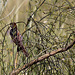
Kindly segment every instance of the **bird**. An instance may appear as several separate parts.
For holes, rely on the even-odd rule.
[[[18,53],[21,49],[26,56],[27,58],[29,55],[27,51],[26,51],[23,45],[22,39],[23,40],[22,36],[19,31],[18,32],[17,26],[15,22],[11,23],[10,24],[11,30],[10,31],[10,35],[12,39],[12,40],[17,46],[17,51]]]

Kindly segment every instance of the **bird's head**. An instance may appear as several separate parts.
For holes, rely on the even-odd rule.
[[[10,27],[13,28],[17,27],[16,23],[14,22],[12,23],[10,23]]]

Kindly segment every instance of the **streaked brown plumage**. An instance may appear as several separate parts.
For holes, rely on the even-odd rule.
[[[17,46],[17,52],[21,50],[23,51],[26,56],[27,58],[29,54],[27,53],[23,45],[22,40],[23,40],[21,35],[18,30],[17,27],[16,23],[10,23],[11,28],[10,33],[10,35],[13,41]]]

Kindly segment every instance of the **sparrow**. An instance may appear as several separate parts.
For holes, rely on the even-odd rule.
[[[24,48],[22,40],[23,40],[23,39],[20,33],[17,28],[17,26],[15,22],[11,23],[10,24],[11,30],[10,31],[10,35],[12,39],[12,40],[17,46],[17,51],[18,53],[21,49],[26,56],[27,58],[29,54],[27,53],[29,52],[26,52],[25,48]]]

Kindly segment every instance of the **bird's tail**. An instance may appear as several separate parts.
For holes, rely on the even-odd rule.
[[[17,50],[18,53],[21,49],[23,52],[26,56],[27,58],[29,55],[27,51],[26,51],[23,45],[21,46],[19,47],[18,45]]]
[[[27,58],[29,56],[28,51],[27,53],[25,49],[23,49],[23,52],[26,56]]]

